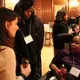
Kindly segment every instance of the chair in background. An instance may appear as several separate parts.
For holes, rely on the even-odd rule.
[[[47,46],[51,46],[52,44],[52,28],[51,30],[50,24],[44,24],[44,45]]]

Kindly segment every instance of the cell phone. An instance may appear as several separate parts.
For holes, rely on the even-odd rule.
[[[22,62],[23,68],[26,68],[28,66],[29,62],[29,60],[24,58],[23,57]]]

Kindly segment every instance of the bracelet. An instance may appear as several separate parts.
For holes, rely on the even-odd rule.
[[[20,76],[21,76],[25,79],[24,80],[26,79],[26,76],[25,75],[21,73]]]

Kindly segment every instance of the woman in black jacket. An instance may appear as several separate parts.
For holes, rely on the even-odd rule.
[[[32,40],[33,41],[31,41],[27,43],[27,40],[25,40],[27,48],[28,48],[29,54],[29,59],[31,66],[31,74],[29,78],[29,80],[39,80],[39,79],[41,76],[41,50],[43,46],[44,32],[44,27],[42,22],[37,16],[33,14],[33,6],[32,8],[34,1],[32,0],[23,0],[25,1],[20,0],[22,1],[18,3],[15,7],[15,11],[21,16],[21,20],[18,25],[19,25],[20,30],[21,34],[22,32],[23,38],[28,37]],[[19,45],[17,45],[17,49],[18,48],[16,51],[20,49],[21,49]],[[19,40],[17,37],[17,42]],[[22,49],[24,50],[23,47]]]
[[[63,49],[64,48],[64,44],[62,40],[60,40],[57,38],[58,34],[64,33],[68,33],[68,26],[66,21],[67,17],[67,15],[65,9],[62,9],[57,12],[55,21],[53,27],[53,39],[54,51],[54,55],[56,55],[56,53],[57,53]]]

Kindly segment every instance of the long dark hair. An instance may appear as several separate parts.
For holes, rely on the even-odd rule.
[[[59,10],[56,15],[56,20],[54,21],[64,21],[65,20],[64,16],[66,15],[66,12],[61,10]]]
[[[16,19],[16,17],[18,17],[16,13],[13,11],[9,9],[2,7],[0,9],[0,45],[2,45],[7,46],[12,48],[13,47],[13,43],[14,39],[13,38],[9,38],[11,37],[9,36],[5,26],[5,22],[8,21],[10,22]]]

